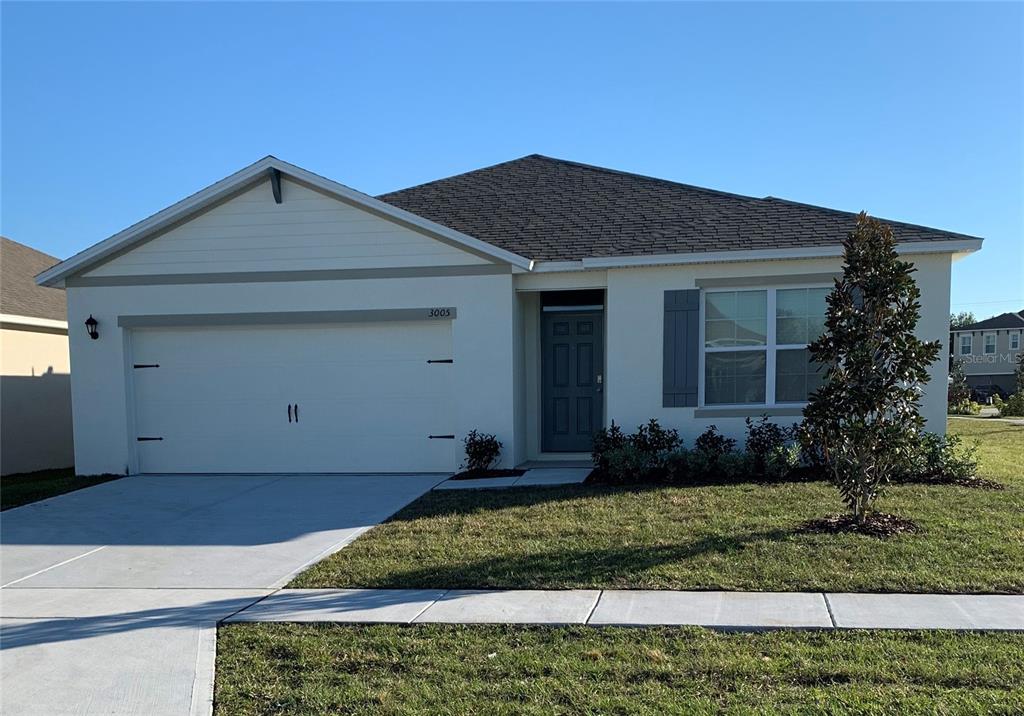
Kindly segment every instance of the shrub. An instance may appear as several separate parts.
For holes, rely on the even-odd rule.
[[[666,479],[666,463],[669,456],[681,446],[681,440],[676,429],[664,429],[656,419],[651,419],[647,424],[641,425],[635,433],[627,435],[613,422],[610,428],[598,431],[594,437],[593,462],[603,480],[613,484],[629,484],[645,481],[660,481]]]
[[[670,483],[675,484],[681,484],[690,481],[694,473],[693,468],[694,453],[686,449],[679,449],[667,455],[664,461],[664,466],[665,480]]]
[[[801,451],[799,445],[791,443],[777,446],[772,449],[767,456],[762,473],[765,478],[772,481],[779,481],[791,479],[795,471],[801,467]]]
[[[609,428],[602,428],[596,432],[593,439],[592,458],[594,466],[600,472],[605,474],[608,470],[608,455],[613,451],[621,449],[626,445],[627,437],[613,420]]]
[[[606,452],[605,456],[606,468],[602,473],[605,481],[611,484],[633,484],[656,480],[655,474],[661,466],[653,455],[640,449],[630,442],[620,447]]]
[[[711,425],[707,430],[696,438],[694,447],[695,451],[705,457],[712,465],[725,455],[733,451],[736,444],[734,439],[726,437],[720,433],[715,425]]]
[[[993,397],[993,403],[998,410],[1000,417],[1019,417],[1024,416],[1024,390],[1010,395],[1005,402],[996,393]]]
[[[499,457],[503,444],[492,434],[481,433],[473,429],[464,439],[466,459],[462,467],[469,471],[484,471],[489,470]]]
[[[756,422],[747,417],[745,421],[747,431],[746,450],[751,459],[752,467],[756,474],[763,476],[767,476],[769,460],[773,460],[776,464],[772,468],[776,470],[779,462],[778,458],[786,449],[793,439],[796,427],[787,428],[770,421],[767,416],[763,416]]]
[[[978,462],[976,457],[977,449],[973,446],[964,445],[960,437],[955,435],[944,436],[933,433],[924,433],[909,457],[905,472],[900,478],[905,481],[941,481],[964,482],[976,477]]]
[[[662,428],[656,419],[652,419],[645,425],[640,425],[636,433],[630,437],[630,441],[638,450],[654,454],[662,454],[674,451],[681,446],[682,442],[676,429],[668,429]]]
[[[954,403],[950,403],[948,409],[948,414],[953,415],[978,415],[981,411],[981,404],[968,399]]]
[[[820,445],[816,442],[814,434],[809,428],[806,421],[798,425],[795,436],[799,446],[800,456],[800,460],[802,464],[816,470],[827,470],[824,454]]]

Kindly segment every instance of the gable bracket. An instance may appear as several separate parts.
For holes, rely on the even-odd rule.
[[[271,168],[269,171],[273,196],[276,204],[282,204],[281,177],[281,172],[276,168]]]

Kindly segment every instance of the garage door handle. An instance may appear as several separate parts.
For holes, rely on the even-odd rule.
[[[292,405],[288,404],[287,412],[288,414],[288,422],[291,423],[292,421]]]
[[[294,410],[295,422],[298,423],[299,421],[299,408],[298,404],[294,404]]]

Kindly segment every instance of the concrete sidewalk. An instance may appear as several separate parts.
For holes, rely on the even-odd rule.
[[[628,590],[426,590],[326,589],[322,590],[281,590],[230,617],[226,622],[282,622],[510,624],[629,626],[692,625],[728,630],[807,629],[922,629],[1024,631],[1024,595],[861,594],[831,593],[703,592]]]
[[[573,484],[582,484],[592,471],[591,467],[581,468],[573,467],[528,468],[523,475],[474,479],[446,480],[435,486],[433,490],[498,489],[512,487],[568,485]]]

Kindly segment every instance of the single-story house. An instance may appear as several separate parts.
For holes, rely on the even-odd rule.
[[[1006,313],[951,330],[949,341],[951,356],[961,361],[968,384],[973,389],[994,386],[1004,397],[1016,392],[1016,370],[1018,357],[1021,351],[1024,331],[1024,311]]]
[[[501,464],[586,457],[594,430],[613,421],[629,429],[653,417],[691,439],[712,423],[728,434],[743,435],[743,417],[767,414],[792,423],[819,377],[807,359],[806,345],[821,329],[825,296],[841,268],[841,241],[854,225],[855,215],[770,197],[759,199],[535,155],[375,197],[269,156],[41,273],[40,284],[68,287],[77,463],[82,472],[179,473],[452,471],[462,460],[461,440],[472,428],[495,434],[505,444]],[[920,336],[947,339],[951,262],[981,246],[975,237],[892,221],[903,254],[916,265],[923,306]],[[944,431],[947,365],[938,360],[921,406],[931,431]]]
[[[72,428],[70,366],[64,290],[40,286],[34,281],[35,275],[59,263],[59,259],[4,237],[0,237],[0,474],[4,475],[71,466],[74,462]]]

